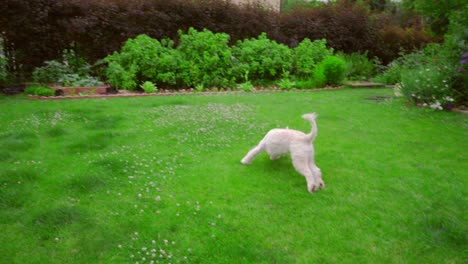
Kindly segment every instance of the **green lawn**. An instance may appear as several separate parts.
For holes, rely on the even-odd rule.
[[[461,114],[435,111],[405,104],[402,99],[375,101],[366,98],[393,95],[390,89],[347,89],[304,93],[287,93],[215,95],[40,101],[20,96],[0,98],[0,263],[159,263],[292,263],[466,263],[468,256],[467,174],[468,170],[468,117]],[[313,194],[307,192],[305,179],[293,169],[289,156],[271,162],[266,154],[259,155],[250,166],[240,165],[240,159],[273,127],[287,127],[309,132],[311,126],[300,117],[306,112],[317,112],[319,133],[315,143],[317,164],[322,170],[326,188]]]

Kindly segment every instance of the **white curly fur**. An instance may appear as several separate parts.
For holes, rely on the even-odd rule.
[[[271,160],[277,159],[283,154],[290,153],[294,168],[307,179],[307,187],[309,192],[314,192],[321,188],[325,187],[322,177],[321,170],[316,166],[314,148],[312,144],[317,135],[317,127],[315,119],[319,116],[315,113],[301,115],[303,118],[311,123],[311,132],[307,134],[298,130],[286,129],[273,129],[268,132],[258,145],[249,151],[241,161],[241,163],[246,165],[250,164],[253,158],[264,151],[268,153]]]

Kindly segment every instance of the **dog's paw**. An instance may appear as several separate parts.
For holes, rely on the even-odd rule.
[[[252,163],[244,159],[242,159],[241,162],[241,164],[245,165],[249,165]]]
[[[320,179],[319,183],[319,187],[320,189],[324,189],[325,188],[325,184],[322,179],[321,181]]]
[[[315,184],[308,184],[308,191],[311,193],[313,193],[319,190],[319,186]]]

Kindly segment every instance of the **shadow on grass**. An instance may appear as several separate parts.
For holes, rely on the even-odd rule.
[[[30,183],[34,183],[38,178],[37,172],[30,170],[8,170],[0,172],[0,209],[15,208],[19,208],[23,206],[30,198],[32,190]]]
[[[73,206],[64,205],[49,209],[47,207],[43,207],[44,211],[39,212],[33,219],[34,229],[38,232],[42,239],[47,240],[57,236],[57,232],[66,227],[67,226],[77,223],[81,223],[83,225],[89,223],[86,213],[78,206]]]
[[[120,116],[97,116],[93,117],[93,121],[86,126],[88,129],[95,130],[101,130],[114,129],[118,127],[121,122],[124,118]]]
[[[15,133],[11,132],[4,135],[0,136],[0,145],[2,146],[0,149],[0,161],[7,161],[12,159],[15,153],[19,153],[24,152],[32,148],[36,145],[37,139],[37,135],[32,132],[22,131],[24,132],[19,132]]]
[[[115,139],[119,137],[119,133],[115,133],[110,131],[106,131],[92,135],[90,135],[83,139],[81,139],[77,142],[67,146],[67,151],[70,153],[84,153],[94,151],[102,150],[113,144]]]

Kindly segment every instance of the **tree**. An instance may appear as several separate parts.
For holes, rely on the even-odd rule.
[[[455,11],[461,9],[466,8],[466,0],[404,0],[403,7],[408,10],[413,10],[428,19],[428,22],[432,31],[438,35],[442,35],[446,33],[448,29],[450,15]]]

